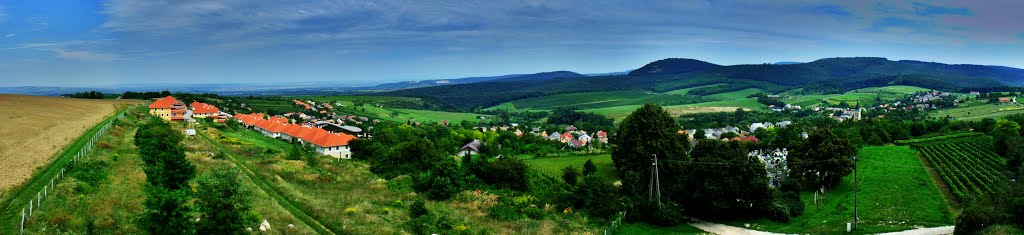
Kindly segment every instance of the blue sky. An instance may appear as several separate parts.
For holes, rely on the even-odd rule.
[[[49,86],[106,86],[118,84],[167,83],[271,83],[329,81],[354,85],[385,82],[567,70],[585,73],[625,71],[662,58],[693,58],[725,65],[785,61],[807,61],[829,57],[873,56],[902,59],[1024,67],[1024,1],[850,1],[828,2],[800,1],[333,1],[283,1],[207,0],[158,1],[140,0],[82,1],[35,0],[31,1],[0,1],[0,86],[44,85]]]

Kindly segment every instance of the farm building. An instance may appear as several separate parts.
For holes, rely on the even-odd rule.
[[[180,121],[184,121],[185,108],[186,108],[183,102],[180,101],[171,96],[167,96],[167,97],[159,99],[150,104],[149,109],[149,114],[160,117],[166,120]]]

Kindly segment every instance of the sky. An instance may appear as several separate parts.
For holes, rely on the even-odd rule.
[[[822,58],[866,56],[953,63],[995,65],[1024,68],[1024,1],[1012,0],[980,1],[682,1],[367,1],[300,1],[198,0],[158,1],[142,0],[76,1],[48,0],[18,1],[0,0],[0,86],[105,86],[122,84],[209,83],[302,83],[327,82],[358,85],[389,82],[542,72],[561,70],[589,73],[627,71],[662,58],[692,58],[725,65],[790,61],[807,62]]]

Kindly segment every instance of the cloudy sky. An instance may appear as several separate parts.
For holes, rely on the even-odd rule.
[[[147,0],[75,1],[47,0],[17,1],[0,0],[0,86],[44,85],[73,86],[154,83],[270,83],[328,81],[356,84],[566,70],[587,73],[625,71],[662,58],[693,58],[720,64],[770,63],[780,61],[808,61],[828,57],[872,56],[902,59],[1024,67],[1024,0],[952,2],[846,1],[827,3],[808,1],[532,1],[293,1],[205,0],[151,1]]]

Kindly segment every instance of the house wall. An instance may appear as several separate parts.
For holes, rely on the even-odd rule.
[[[351,151],[350,147],[346,145],[346,146],[325,147],[315,146],[315,151],[321,154],[329,156],[336,158],[347,159],[351,159]]]
[[[478,152],[470,149],[464,149],[457,152],[456,156],[462,157],[474,155],[478,154]]]
[[[156,116],[157,116],[166,120],[170,120],[172,116],[173,116],[170,108],[158,108],[154,109],[150,109],[150,114]]]

